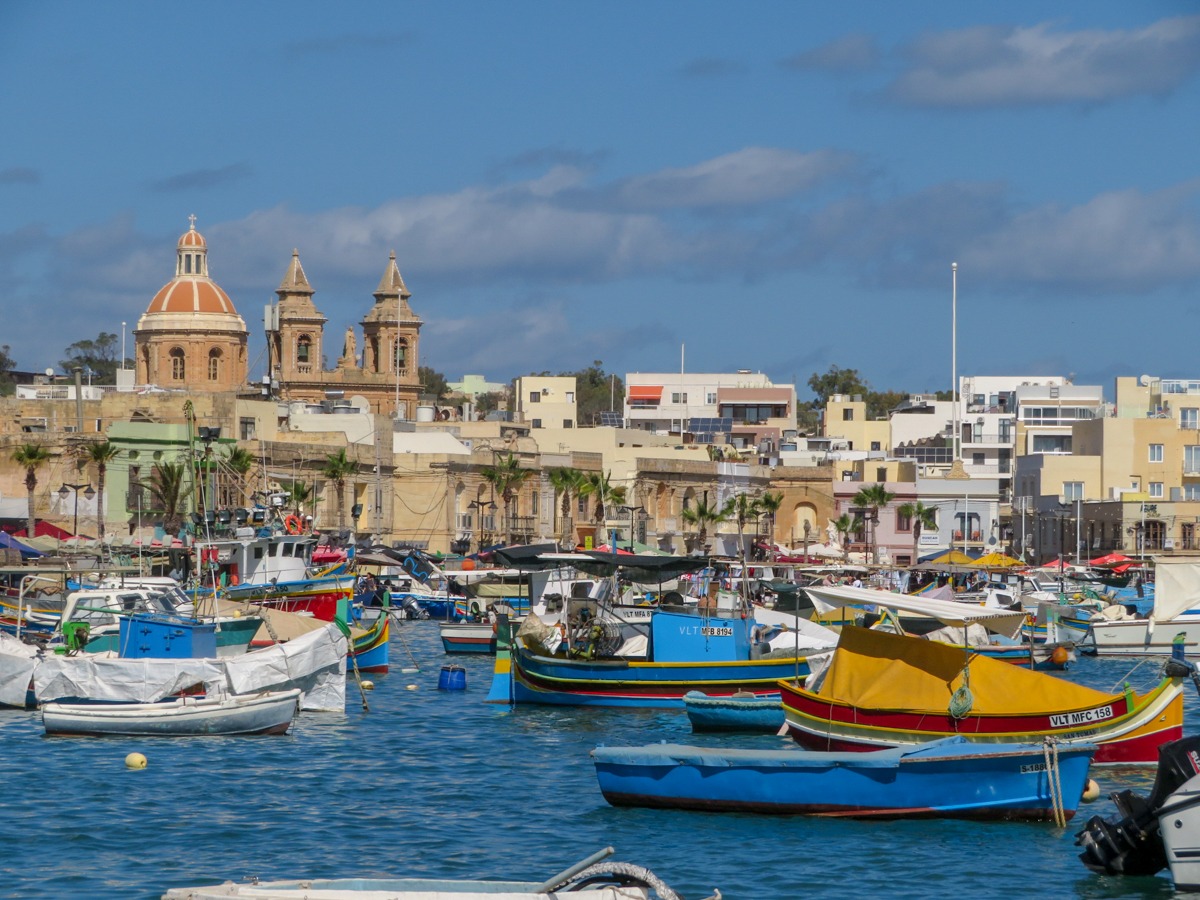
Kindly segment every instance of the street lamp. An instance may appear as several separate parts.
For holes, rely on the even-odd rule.
[[[634,540],[635,520],[637,512],[645,512],[644,507],[640,505],[620,506],[629,513],[630,520],[629,549],[632,554],[634,551]],[[617,548],[613,546],[613,553],[616,553]]]
[[[64,483],[60,488],[58,492],[61,503],[65,503],[70,492],[74,491],[74,515],[73,536],[78,536],[78,518],[79,514],[78,505],[78,494],[82,490],[86,499],[91,500],[96,496],[96,492],[89,483],[85,484],[68,484]]]

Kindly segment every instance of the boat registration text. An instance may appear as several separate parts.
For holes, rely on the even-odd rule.
[[[1113,717],[1113,711],[1111,705],[1098,708],[1058,715],[1049,716],[1051,726],[1056,728],[1076,726],[1106,720]]]

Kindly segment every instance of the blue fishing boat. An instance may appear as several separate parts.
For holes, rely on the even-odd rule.
[[[957,736],[912,747],[863,753],[725,749],[662,744],[637,747],[599,747],[591,753],[604,799],[615,806],[853,817],[900,818],[925,817],[1066,821],[1074,814],[1086,786],[1094,745],[1057,746],[1052,744],[978,744]]]
[[[755,620],[735,615],[731,617],[657,609],[649,619],[649,640],[643,640],[638,656],[621,656],[622,647],[605,648],[603,635],[598,640],[564,641],[553,652],[519,634],[508,659],[498,654],[489,702],[497,702],[683,709],[683,695],[697,689],[713,696],[730,696],[739,692],[779,699],[778,680],[806,676],[809,671],[806,655],[762,655],[762,645],[752,642]]]
[[[763,697],[748,693],[714,697],[699,691],[690,691],[684,695],[683,702],[693,732],[735,732],[776,733],[784,726],[784,715],[781,700]]]

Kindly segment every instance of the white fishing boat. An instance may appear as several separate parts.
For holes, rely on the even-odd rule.
[[[1200,564],[1157,559],[1155,569],[1155,590],[1153,607],[1149,616],[1112,618],[1103,612],[1092,617],[1090,633],[1081,647],[1084,651],[1103,656],[1126,656],[1171,655],[1174,648],[1180,645],[1188,658],[1200,657]],[[1124,609],[1118,605],[1109,608],[1120,616]]]
[[[168,889],[162,900],[348,900],[482,900],[550,900],[568,896],[575,900],[681,900],[679,895],[647,869],[626,863],[604,861],[614,850],[608,846],[542,883],[492,880],[394,879],[366,878],[319,879],[276,881],[227,882],[216,886]],[[719,900],[721,893],[715,890],[707,900]]]
[[[301,692],[298,688],[292,690],[244,695],[207,697],[185,696],[152,703],[48,703],[41,709],[46,734],[101,736],[180,736],[284,734],[289,730],[298,710]]]

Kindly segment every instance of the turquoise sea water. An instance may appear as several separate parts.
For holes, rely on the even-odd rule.
[[[648,867],[688,900],[707,897],[715,886],[730,900],[789,900],[802,897],[1074,896],[1091,898],[1172,896],[1170,877],[1119,879],[1091,875],[1078,860],[1072,836],[1090,813],[1112,814],[1108,793],[1126,787],[1148,789],[1152,771],[1093,769],[1105,799],[1086,807],[1064,831],[1045,825],[927,821],[868,822],[609,808],[598,791],[588,751],[595,746],[666,741],[768,747],[784,740],[770,736],[692,736],[684,712],[499,707],[485,704],[492,658],[444,657],[434,622],[415,622],[394,629],[391,674],[376,677],[366,713],[351,682],[345,715],[302,714],[291,734],[281,737],[184,739],[46,739],[36,713],[0,711],[0,758],[4,774],[0,816],[0,898],[157,898],[167,888],[249,877],[353,876],[507,877],[540,881],[607,844],[616,846],[615,858]],[[1081,659],[1068,677],[1104,689],[1112,689],[1134,665],[1134,661]],[[467,668],[466,691],[437,691],[441,666],[453,663]],[[1157,664],[1142,664],[1131,680],[1139,691],[1156,679]],[[1200,711],[1194,689],[1187,687],[1187,731],[1194,732]],[[149,757],[146,771],[126,770],[123,758],[135,749]],[[404,675],[407,646],[422,671]]]

